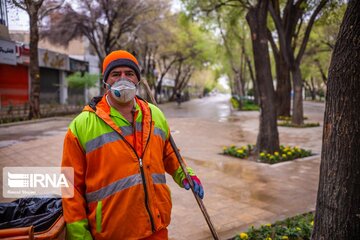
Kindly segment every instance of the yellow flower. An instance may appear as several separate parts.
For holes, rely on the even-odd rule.
[[[240,149],[241,150],[237,150],[238,153],[243,154],[244,152],[244,151]]]
[[[260,154],[260,157],[264,157],[265,155],[264,151],[263,153],[262,151]]]
[[[248,239],[248,237],[247,233],[245,233],[243,232],[239,234],[240,239],[244,239],[244,240]]]
[[[264,224],[266,225],[264,226],[271,227],[271,224],[269,223],[268,224]]]
[[[311,221],[310,225],[313,226],[314,225],[314,221]]]
[[[279,156],[279,152],[275,151],[277,152],[274,152],[275,157],[276,156]]]
[[[292,152],[288,151],[290,152],[287,152],[287,155],[290,155],[288,156],[292,155]]]
[[[300,227],[296,227],[297,232],[298,231],[301,231],[302,229]]]
[[[289,239],[288,236],[282,236],[281,239],[284,240],[288,240]]]
[[[282,158],[286,158],[287,157],[286,154],[282,154]]]
[[[224,145],[223,150],[226,150],[228,148],[225,146]]]
[[[268,237],[264,240],[272,240],[272,238],[270,237]]]
[[[248,148],[245,146],[243,146],[242,149],[245,150]]]
[[[268,157],[269,157],[272,155],[270,154],[265,155]]]

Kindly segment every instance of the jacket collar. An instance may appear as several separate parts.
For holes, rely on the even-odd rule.
[[[119,126],[117,126],[110,116],[110,107],[106,100],[106,93],[101,99],[98,97],[92,99],[90,104],[84,107],[83,111],[88,111],[93,112],[100,118],[115,131],[121,135],[123,134]],[[151,110],[148,104],[145,100],[138,98],[140,97],[135,97],[136,103],[139,107],[142,113],[142,145],[145,146],[150,134],[152,126]]]

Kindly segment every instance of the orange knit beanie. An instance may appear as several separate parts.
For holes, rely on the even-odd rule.
[[[140,80],[140,70],[138,62],[136,58],[130,53],[126,51],[122,50],[118,50],[112,52],[106,56],[103,62],[103,73],[102,71],[104,83],[105,82],[106,82],[111,70],[117,67],[124,66],[132,68],[135,72],[136,75],[138,79],[139,82]]]

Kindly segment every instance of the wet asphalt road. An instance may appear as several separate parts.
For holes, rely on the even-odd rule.
[[[218,95],[206,97],[185,102],[183,102],[179,107],[176,102],[172,102],[158,105],[167,118],[182,118],[191,119],[189,118],[202,119],[208,121],[224,122],[239,121],[239,114],[231,111],[229,100],[231,95],[227,94],[216,94]],[[35,121],[28,121],[24,123],[19,122],[14,124],[0,126],[0,148],[9,146],[20,142],[24,142],[37,139],[48,136],[52,136],[65,133],[69,124],[74,116],[69,116],[65,117],[56,117],[47,119],[43,119]],[[304,102],[305,116],[307,112],[313,115],[314,120],[321,122],[323,118],[324,107],[324,103]]]

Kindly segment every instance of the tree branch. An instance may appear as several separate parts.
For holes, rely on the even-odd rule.
[[[55,1],[51,2],[55,4],[54,6],[48,8],[42,12],[41,13],[39,17],[39,19],[41,19],[46,16],[51,12],[55,10],[60,8],[63,4],[65,0],[60,0],[60,2],[56,3]]]
[[[304,54],[308,40],[309,40],[310,33],[313,25],[317,16],[321,10],[326,4],[329,0],[321,0],[320,4],[318,5],[313,13],[310,18],[310,20],[307,26],[305,33],[300,49],[296,58],[296,62],[299,64]]]
[[[279,50],[276,44],[272,35],[271,31],[267,28],[267,32],[268,38],[269,41],[271,46],[274,53],[274,55],[279,56]]]
[[[286,39],[284,27],[281,20],[280,16],[275,13],[275,11],[274,7],[271,2],[268,7],[269,9],[270,15],[271,15],[276,27],[278,33],[280,49],[280,54],[281,52],[282,56],[287,64],[288,65],[292,64],[291,63],[289,58],[290,50],[289,48],[288,50]],[[274,43],[271,42],[271,38],[273,42],[273,38],[270,31],[268,29],[268,37],[272,46],[273,46]],[[270,37],[269,35],[270,33]]]
[[[25,2],[23,2],[21,3],[20,1],[12,0],[11,2],[17,7],[27,12],[27,4],[26,6]]]

